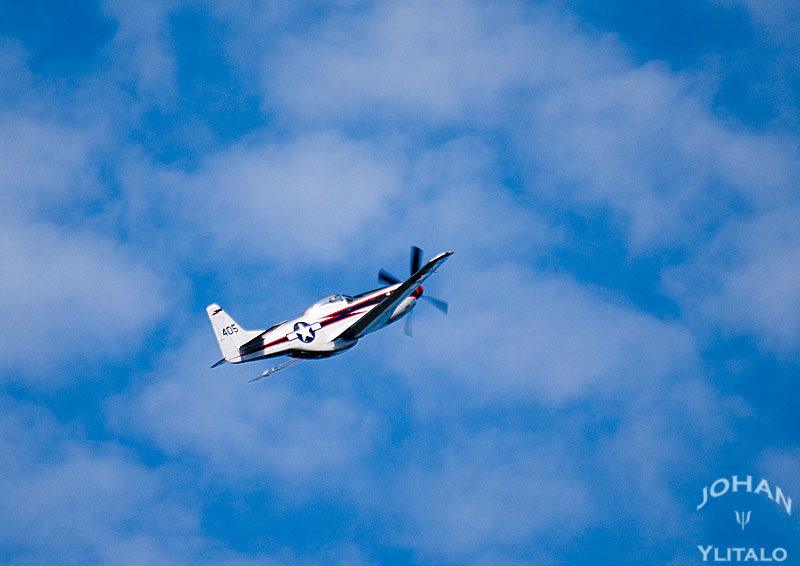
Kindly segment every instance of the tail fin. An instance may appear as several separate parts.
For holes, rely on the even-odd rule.
[[[242,328],[217,304],[213,303],[207,307],[207,313],[210,319],[212,325],[224,359],[230,362],[235,362],[242,361],[239,359],[239,347],[258,336],[264,332],[264,330],[247,331]]]

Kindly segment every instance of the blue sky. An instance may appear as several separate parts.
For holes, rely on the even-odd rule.
[[[800,41],[800,10],[791,1],[715,0],[692,2],[368,2],[126,2],[111,0],[66,8],[60,2],[0,3],[0,186],[5,338],[0,347],[0,562],[12,564],[587,564],[699,564],[698,545],[785,547],[792,562],[800,552],[798,509],[789,516],[762,494],[730,494],[697,511],[703,488],[719,478],[750,474],[800,499],[800,420],[797,413],[800,325],[800,193]],[[335,292],[354,294],[375,287],[378,268],[405,274],[412,243],[432,254],[452,248],[456,253],[425,288],[451,303],[447,318],[421,304],[410,340],[398,325],[368,337],[345,355],[288,369],[271,380],[247,384],[267,363],[208,368],[220,355],[203,308],[218,301],[245,327],[262,328],[296,315],[317,298]],[[752,525],[741,531],[732,509],[752,511]]]

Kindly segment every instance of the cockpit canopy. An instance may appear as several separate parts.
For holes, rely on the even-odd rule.
[[[327,310],[330,308],[341,308],[351,301],[351,297],[340,294],[334,294],[321,299],[312,304],[306,311],[306,312],[323,309]]]
[[[342,302],[346,302],[345,296],[341,294],[333,294],[335,295],[330,295],[324,298],[319,300],[311,306],[314,307],[336,303]]]

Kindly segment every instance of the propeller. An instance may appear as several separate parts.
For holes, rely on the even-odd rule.
[[[445,314],[447,314],[448,310],[448,302],[423,294],[421,298],[429,302],[433,306]]]
[[[404,328],[404,334],[409,337],[413,337],[412,326],[413,314],[413,310],[407,314],[405,319]]]
[[[411,246],[410,270],[412,276],[421,268],[422,260],[422,250],[416,246]],[[420,293],[417,297],[425,300],[446,315],[448,311],[448,302],[426,295],[422,293],[422,287],[419,288]],[[378,275],[379,281],[391,285],[401,283],[401,280],[385,270],[381,269]],[[412,336],[412,328],[413,310],[406,315],[404,333],[408,336]]]
[[[411,246],[411,253],[410,274],[413,275],[421,268],[422,251],[420,248],[416,246]]]
[[[378,275],[378,278],[380,281],[391,285],[400,283],[400,280],[391,274],[381,268]]]

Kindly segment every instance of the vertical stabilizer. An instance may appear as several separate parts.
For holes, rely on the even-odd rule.
[[[255,330],[249,331],[241,328],[218,304],[214,303],[207,307],[207,313],[212,325],[223,356],[226,361],[235,363],[241,361],[239,357],[239,347],[263,333],[265,330]]]

